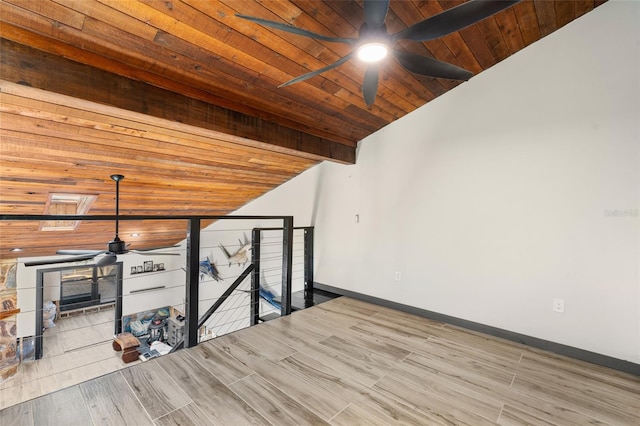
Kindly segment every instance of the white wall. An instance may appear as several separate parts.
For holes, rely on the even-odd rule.
[[[296,225],[316,225],[316,281],[334,286],[635,362],[640,362],[640,151],[640,30],[640,4],[636,2],[609,2],[479,75],[413,113],[360,142],[356,166],[344,166],[327,163],[310,170],[240,210],[244,214],[295,214]],[[565,299],[565,314],[552,312],[552,298]],[[395,281],[395,271],[402,273],[401,281]]]
[[[185,267],[186,258],[184,249],[180,248],[166,250],[165,252],[179,253],[179,256],[167,255],[141,255],[133,253],[118,256],[118,260],[123,260],[123,283],[122,312],[123,316],[168,306],[173,307],[184,313],[185,289],[186,276]],[[136,274],[131,274],[131,266],[144,265],[145,260],[163,264],[165,269],[161,271]]]
[[[55,301],[60,299],[61,286],[61,271],[55,271],[43,274],[43,302],[51,301]]]

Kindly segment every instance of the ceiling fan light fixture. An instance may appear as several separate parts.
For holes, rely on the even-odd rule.
[[[240,14],[235,16],[278,30],[318,40],[345,43],[355,47],[350,53],[331,64],[324,67],[297,77],[278,86],[283,87],[306,80],[338,67],[355,56],[365,63],[372,64],[382,61],[390,53],[390,49],[400,40],[409,40],[417,42],[424,42],[451,34],[476,23],[514,5],[523,0],[470,0],[415,23],[400,31],[389,35],[385,22],[390,6],[390,0],[363,0],[364,18],[357,38],[344,38],[327,36],[302,29],[288,24]],[[400,50],[393,50],[392,54],[404,68],[413,73],[429,77],[467,81],[473,74],[466,70],[449,63],[431,57]],[[363,95],[367,108],[372,106],[377,94],[379,66],[367,66],[362,88]]]
[[[374,63],[378,62],[382,60],[388,55],[389,49],[386,43],[375,41],[377,42],[373,42],[365,43],[358,47],[357,52],[357,57],[364,62],[370,63]]]

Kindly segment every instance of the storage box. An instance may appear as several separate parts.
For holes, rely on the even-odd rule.
[[[170,346],[174,346],[183,339],[184,332],[185,322],[184,320],[180,321],[175,318],[167,318],[167,332],[166,341]]]

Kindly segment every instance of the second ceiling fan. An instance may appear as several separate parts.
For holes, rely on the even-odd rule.
[[[91,260],[101,255],[105,255],[96,260],[96,266],[101,267],[115,264],[117,260],[118,255],[125,254],[130,252],[145,255],[168,255],[179,256],[179,253],[154,252],[155,250],[178,247],[178,245],[135,250],[128,250],[126,242],[119,238],[119,184],[125,177],[119,174],[114,174],[109,177],[116,183],[116,206],[115,235],[113,240],[109,242],[107,250],[58,250],[55,254],[64,255],[68,255],[71,257],[48,260],[31,261],[25,262],[25,266],[36,266],[52,264],[78,262],[78,261]]]
[[[291,33],[324,41],[346,43],[353,46],[353,51],[330,65],[295,78],[278,86],[284,87],[310,78],[337,67],[356,56],[368,64],[362,87],[362,91],[365,102],[369,107],[374,103],[378,86],[379,62],[389,54],[393,57],[405,68],[414,73],[431,77],[459,80],[468,80],[473,74],[469,71],[449,63],[394,48],[398,40],[427,41],[453,33],[514,5],[522,0],[472,0],[421,21],[392,35],[387,32],[385,21],[389,8],[389,0],[364,0],[364,21],[359,30],[359,38],[346,38],[325,36],[290,25],[236,13],[237,17],[255,22],[262,25]]]

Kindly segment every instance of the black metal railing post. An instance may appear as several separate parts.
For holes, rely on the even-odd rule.
[[[314,302],[314,251],[313,253],[314,245],[314,227],[306,227],[304,230],[304,290],[305,308],[313,306]]]
[[[42,272],[36,275],[36,303],[35,307],[37,312],[36,317],[35,351],[35,359],[38,360],[43,357],[43,337],[44,329],[43,314],[44,292],[44,281]]]
[[[195,321],[195,327],[196,331],[205,324],[208,319],[215,313],[237,288],[247,277],[254,269],[254,265],[250,264],[243,272],[225,291],[218,299],[200,318]],[[169,352],[174,352],[179,349],[182,349],[186,340],[186,335],[183,339],[179,340]],[[185,330],[185,335],[188,328],[188,325]]]
[[[185,313],[186,321],[184,333],[184,347],[192,347],[198,345],[198,312],[199,290],[199,260],[200,238],[200,219],[196,218],[190,218],[188,224],[188,229],[186,251],[187,257],[185,307]]]
[[[291,315],[291,302],[292,280],[293,243],[293,216],[286,216],[283,221],[283,260],[282,265],[283,271],[282,280],[281,303],[281,316]]]
[[[258,324],[259,320],[259,310],[260,269],[260,241],[261,233],[260,229],[254,228],[252,231],[252,262],[254,269],[251,280],[250,317],[250,325],[252,326]]]

